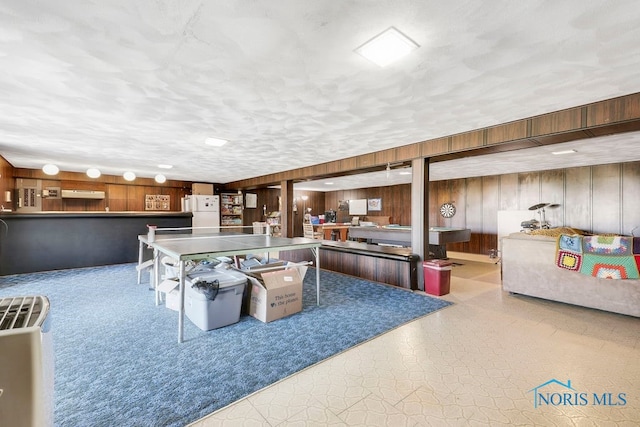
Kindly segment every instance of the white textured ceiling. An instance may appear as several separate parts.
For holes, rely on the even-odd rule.
[[[154,177],[161,162],[175,165],[164,174],[170,179],[224,183],[385,149],[501,123],[640,91],[640,8],[635,0],[491,1],[373,1],[263,0],[247,1],[163,0],[112,0],[96,2],[83,0],[4,0],[0,2],[0,154],[16,167],[38,168],[51,161],[65,171],[81,171],[97,166],[103,173],[117,175],[131,169],[142,177]],[[381,69],[352,51],[390,25],[402,30],[421,47],[397,64]],[[206,147],[202,142],[209,136],[231,140],[222,150]]]

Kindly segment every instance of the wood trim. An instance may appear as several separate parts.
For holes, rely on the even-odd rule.
[[[534,137],[537,136],[555,134],[581,128],[582,126],[582,116],[583,108],[576,108],[535,117],[530,120],[531,124],[531,132],[530,136]]]
[[[459,151],[482,147],[484,144],[484,134],[486,130],[482,129],[461,134],[453,135],[451,138],[451,151]]]
[[[640,97],[635,94],[604,101],[587,106],[587,127],[606,125],[617,122],[640,119]]]
[[[443,154],[451,151],[450,147],[451,137],[446,137],[444,138],[440,138],[433,140],[425,141],[420,143],[421,151],[421,157],[431,157],[435,155]]]
[[[506,142],[523,139],[527,137],[527,125],[529,123],[525,120],[521,120],[521,121],[509,123],[493,127],[487,129],[486,134],[486,145],[499,144]]]

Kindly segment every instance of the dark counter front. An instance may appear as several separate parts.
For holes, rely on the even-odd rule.
[[[410,249],[387,247],[351,241],[341,242],[324,240],[320,250],[320,268],[408,289],[415,290],[420,288],[417,271],[420,256],[412,253]],[[280,252],[280,259],[295,262],[307,261],[311,258],[308,250]]]
[[[138,235],[147,233],[147,224],[154,224],[161,228],[170,227],[192,227],[192,213],[142,212],[43,212],[39,213],[20,214],[14,213],[0,215],[0,243],[0,276],[22,273],[135,262],[138,260]]]

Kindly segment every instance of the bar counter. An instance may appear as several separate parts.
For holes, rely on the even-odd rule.
[[[153,224],[159,227],[192,227],[192,212],[126,211],[81,211],[55,211],[53,212],[0,212],[0,276],[23,273],[136,262],[138,258],[138,247],[135,236],[147,233],[147,224]]]

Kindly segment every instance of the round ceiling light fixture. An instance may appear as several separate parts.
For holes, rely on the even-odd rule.
[[[134,172],[128,171],[123,174],[123,178],[128,181],[134,181],[136,178],[136,176]]]
[[[48,175],[55,175],[59,173],[59,169],[56,165],[52,164],[45,164],[42,168],[43,172]]]
[[[86,172],[87,176],[91,178],[97,178],[101,176],[101,171],[96,168],[88,168]]]
[[[155,176],[155,180],[156,182],[161,184],[166,182],[166,177],[162,174],[158,174]]]

